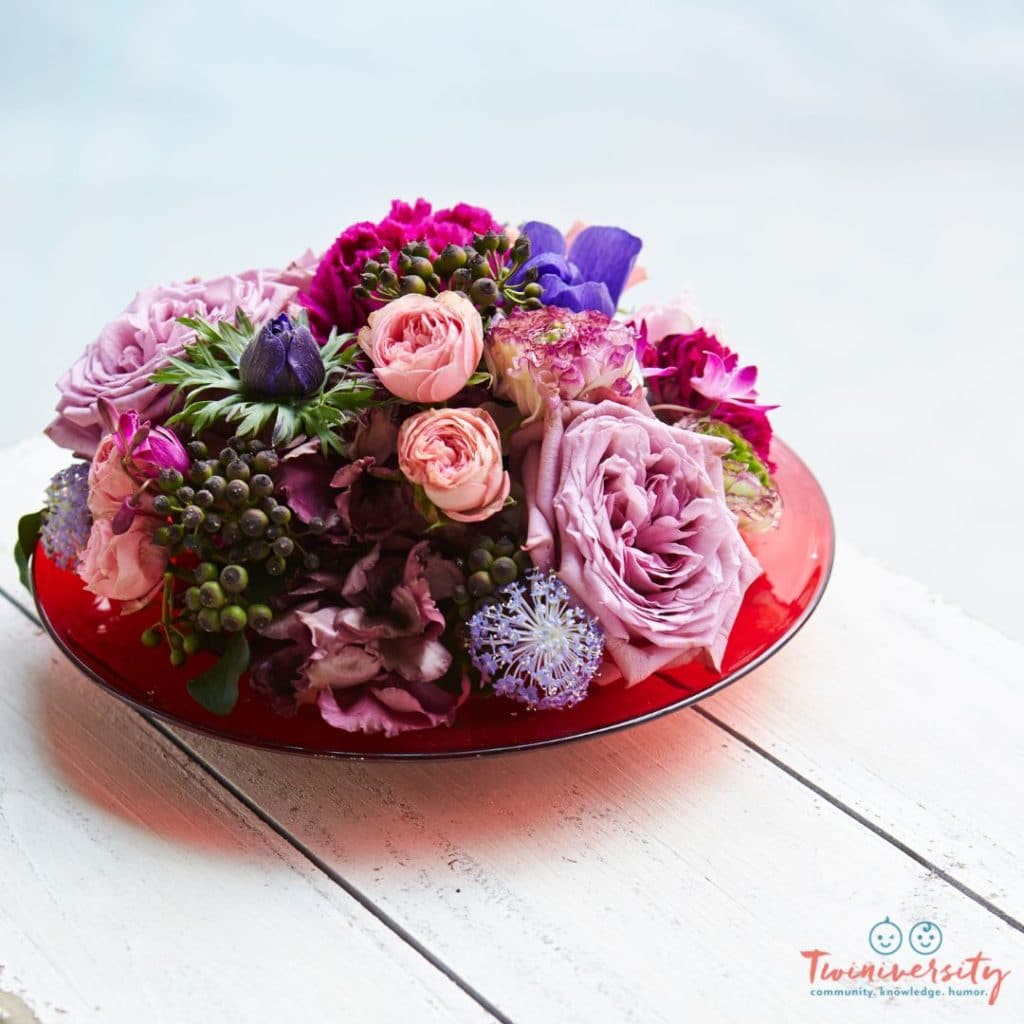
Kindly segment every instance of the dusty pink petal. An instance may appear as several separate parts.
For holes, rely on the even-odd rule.
[[[570,403],[549,411],[541,437],[532,426],[512,441],[512,451],[522,477],[529,507],[528,547],[538,567],[554,570],[605,628],[606,653],[629,683],[638,682],[665,665],[705,653],[718,665],[745,591],[761,570],[740,536],[724,497],[721,457],[729,443],[665,424],[646,413],[612,401],[595,405]]]
[[[366,686],[352,699],[343,698],[341,703],[332,689],[321,692],[318,697],[318,705],[322,718],[333,727],[351,732],[381,733],[390,738],[406,732],[452,724],[457,709],[468,693],[468,683],[464,680],[462,694],[453,695],[430,683],[424,683],[414,687]]]

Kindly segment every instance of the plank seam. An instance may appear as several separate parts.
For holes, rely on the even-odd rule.
[[[836,796],[832,794],[745,735],[700,706],[694,706],[690,709],[761,757],[863,827],[867,829],[940,879],[1019,932],[1024,933],[1023,923],[959,880]]]
[[[294,836],[215,767],[194,751],[163,722],[128,705],[128,710],[144,721],[169,742],[297,852],[354,900],[368,913],[418,954],[484,1010],[502,1024],[514,1024],[513,1020],[503,1012],[358,888],[349,882],[312,850]],[[0,586],[0,595],[34,625],[42,628],[37,616],[5,589]]]

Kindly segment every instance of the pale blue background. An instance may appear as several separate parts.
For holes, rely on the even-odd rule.
[[[1020,391],[1024,370],[1021,287],[1024,264],[1024,17],[1013,3],[515,3],[376,4],[371,2],[81,4],[2,1],[0,88],[4,394],[0,409],[0,443],[12,443],[41,429],[55,396],[52,381],[143,284],[286,261],[306,247],[322,248],[350,221],[381,214],[392,195],[484,203],[502,217],[621,223],[642,235],[652,280],[637,297],[669,297],[687,285],[746,358],[762,365],[762,394],[783,404],[775,423],[822,476],[835,506],[841,534],[1019,637],[1020,520],[1024,496]]]

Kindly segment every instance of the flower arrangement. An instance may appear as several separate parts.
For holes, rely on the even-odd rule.
[[[38,539],[47,557],[78,575],[95,598],[139,619],[141,644],[164,647],[192,697],[217,715],[232,712],[244,674],[251,690],[280,714],[317,713],[333,728],[389,735],[451,723],[470,695],[491,695],[534,710],[564,709],[585,700],[596,684],[638,684],[655,672],[700,657],[718,666],[745,593],[760,571],[742,532],[773,529],[782,512],[770,458],[769,406],[759,402],[756,375],[681,304],[623,310],[623,294],[638,278],[639,239],[618,227],[577,227],[567,235],[542,222],[505,226],[485,210],[463,204],[438,212],[421,199],[414,206],[396,201],[385,219],[349,226],[319,260],[310,253],[287,268],[179,284],[142,293],[106,327],[59,383],[58,413],[46,433],[77,457],[49,485],[44,508],[21,520],[17,553],[24,578]]]

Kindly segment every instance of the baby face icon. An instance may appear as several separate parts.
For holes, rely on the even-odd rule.
[[[900,948],[903,938],[901,929],[887,917],[884,920],[874,925],[869,934],[869,942],[873,950],[882,955],[890,955]]]
[[[911,947],[915,952],[921,955],[929,955],[938,950],[942,943],[943,937],[941,930],[933,921],[922,921],[915,924],[909,931],[908,940]]]

